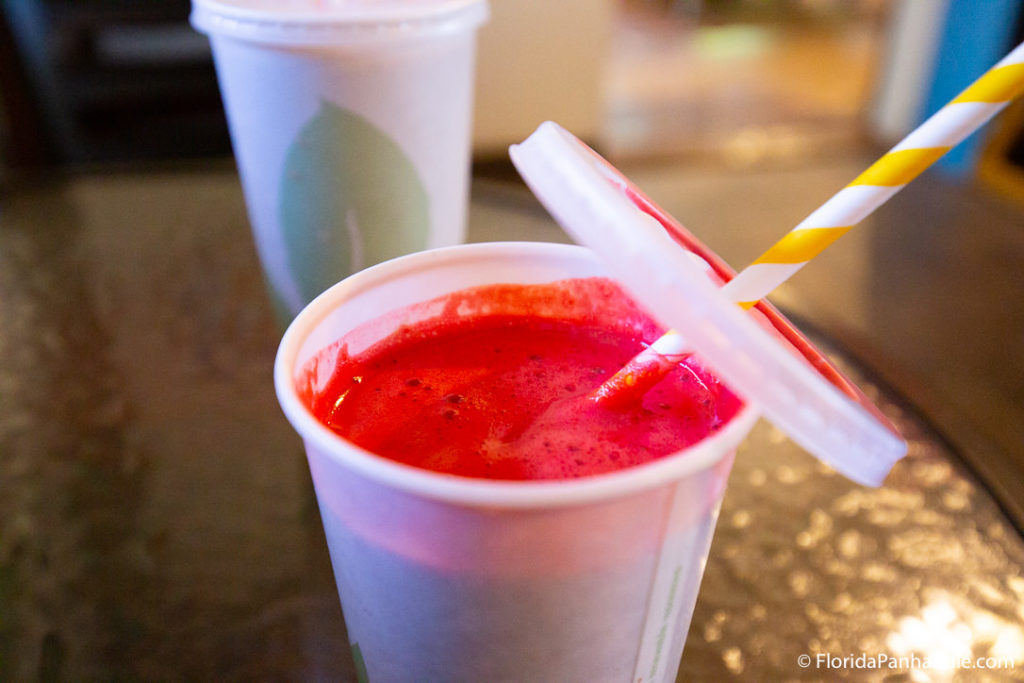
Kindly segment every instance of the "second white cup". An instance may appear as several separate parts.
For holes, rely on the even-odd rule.
[[[252,229],[276,313],[284,324],[326,287],[367,266],[406,253],[464,241],[468,192],[476,30],[487,17],[486,0],[392,0],[370,3],[347,0],[306,0],[275,4],[264,0],[193,0],[192,24],[209,36]]]

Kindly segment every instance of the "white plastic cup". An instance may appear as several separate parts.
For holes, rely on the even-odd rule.
[[[369,265],[406,253],[464,242],[468,189],[476,30],[487,17],[487,0],[193,0],[192,24],[209,37],[253,234],[278,319],[286,324],[309,301],[338,280]]]
[[[440,249],[395,259],[356,274],[328,290],[297,316],[283,337],[275,363],[275,386],[284,412],[304,441],[354,656],[372,683],[395,681],[674,681],[734,451],[756,420],[758,411],[746,406],[721,432],[666,459],[611,474],[562,481],[514,482],[469,479],[422,470],[376,456],[344,440],[315,419],[295,386],[306,383],[311,359],[318,359],[312,382],[327,381],[333,369],[332,353],[320,353],[356,327],[362,331],[347,338],[351,354],[408,321],[390,312],[461,289],[495,283],[536,283],[606,274],[591,251],[577,246],[540,243],[488,243]]]

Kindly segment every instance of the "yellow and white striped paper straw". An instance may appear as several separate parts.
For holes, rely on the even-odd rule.
[[[745,308],[751,307],[890,198],[951,149],[984,124],[1024,90],[1024,43],[1016,48],[959,95],[928,119],[842,190],[804,220],[726,285],[723,290],[735,301]]]
[[[1021,44],[950,102],[929,118],[859,176],[794,228],[766,252],[724,286],[723,291],[743,308],[750,308],[794,274],[831,244],[884,203],[952,148],[978,129],[1024,91],[1024,44]],[[591,394],[599,402],[621,401],[642,393],[666,374],[676,360],[690,351],[685,336],[670,330]]]

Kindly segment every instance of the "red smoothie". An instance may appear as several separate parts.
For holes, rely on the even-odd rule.
[[[344,342],[335,349],[337,364],[328,383],[308,399],[317,418],[340,435],[367,450],[393,460],[429,470],[469,477],[508,480],[564,479],[604,473],[646,463],[678,451],[722,428],[742,406],[741,401],[693,358],[680,363],[664,380],[633,404],[610,408],[598,405],[586,395],[664,331],[612,282],[598,277],[544,285],[500,285],[468,290],[446,297],[441,314],[409,324],[357,354],[350,355]]]

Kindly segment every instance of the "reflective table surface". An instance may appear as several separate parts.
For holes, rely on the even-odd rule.
[[[235,680],[355,681],[341,612],[301,443],[277,408],[270,371],[280,333],[269,312],[235,171],[228,167],[79,175],[4,188],[0,216],[0,680]],[[917,415],[914,406],[827,337],[806,328],[883,408],[909,440],[910,452],[879,490],[857,486],[819,464],[767,423],[761,422],[737,455],[681,667],[680,680],[1024,680],[1024,540],[941,434]],[[473,189],[471,239],[566,239],[522,189],[503,182],[478,180]]]

